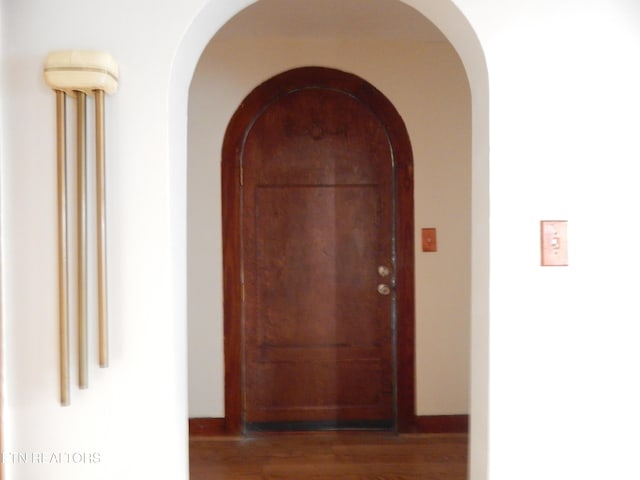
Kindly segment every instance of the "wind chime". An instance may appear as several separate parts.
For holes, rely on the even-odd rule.
[[[88,97],[94,97],[95,106],[96,218],[97,294],[98,362],[100,367],[108,367],[107,273],[106,268],[105,158],[104,109],[105,93],[110,94],[116,92],[118,81],[118,67],[111,55],[101,51],[54,51],[46,57],[44,69],[45,82],[56,92],[57,182],[58,249],[60,384],[60,403],[65,406],[70,404],[69,277],[69,266],[67,220],[68,209],[66,127],[66,112],[67,96],[76,100],[76,160],[77,198],[76,202],[77,242],[76,262],[77,270],[78,387],[82,389],[87,388],[88,384],[87,257],[87,177],[86,154],[86,114]]]

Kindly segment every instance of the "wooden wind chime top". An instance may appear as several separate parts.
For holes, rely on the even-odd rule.
[[[68,51],[54,51],[47,56],[44,68],[44,75],[46,83],[54,90],[60,90],[70,94],[80,91],[91,95],[96,89],[111,94],[117,90],[118,82],[118,65],[109,53],[97,51],[90,51],[70,50]]]

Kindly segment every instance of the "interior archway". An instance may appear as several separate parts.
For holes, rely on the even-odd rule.
[[[470,306],[473,328],[471,343],[473,347],[471,355],[474,368],[472,375],[471,409],[472,417],[472,439],[471,478],[484,478],[486,470],[486,445],[487,379],[486,352],[488,348],[486,336],[488,319],[488,171],[487,96],[486,73],[481,49],[469,24],[450,1],[445,0],[438,2],[412,2],[413,7],[425,16],[439,19],[438,25],[444,32],[460,56],[469,80],[473,105],[471,120],[473,135],[471,146],[472,172],[473,210],[470,214],[474,240],[471,247],[473,253],[472,264],[473,275],[472,280],[473,302]],[[211,2],[196,20],[185,38],[176,58],[176,68],[173,75],[172,106],[173,131],[185,138],[172,144],[172,161],[177,175],[173,190],[174,198],[173,208],[180,208],[186,198],[186,192],[181,191],[180,178],[184,176],[187,128],[184,120],[187,109],[187,89],[200,54],[222,20],[231,17],[232,11],[223,12]],[[273,2],[261,0],[263,6]],[[424,19],[418,12],[414,12],[417,18]],[[399,3],[390,0],[381,3]],[[225,68],[219,64],[216,68]]]

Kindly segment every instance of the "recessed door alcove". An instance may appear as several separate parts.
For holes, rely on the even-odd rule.
[[[473,363],[482,375],[486,374],[483,354],[487,345],[476,347],[474,362],[470,358],[470,321],[474,322],[480,341],[486,324],[486,230],[487,222],[486,128],[483,96],[471,97],[471,92],[485,89],[484,62],[478,45],[467,40],[475,38],[467,22],[449,1],[416,3],[413,8],[395,0],[368,2],[361,22],[342,26],[343,30],[312,30],[299,21],[295,24],[286,19],[305,17],[293,7],[295,2],[262,0],[241,11],[217,32],[210,32],[212,40],[204,50],[193,76],[189,96],[188,162],[188,293],[190,345],[190,417],[223,417],[225,413],[222,328],[222,306],[219,161],[223,133],[233,112],[252,88],[280,71],[304,65],[324,65],[356,73],[371,82],[391,99],[405,119],[413,143],[416,165],[416,228],[433,226],[438,227],[441,252],[447,247],[467,251],[463,275],[442,273],[432,280],[441,286],[457,282],[463,289],[463,307],[455,313],[443,301],[436,316],[464,318],[463,357],[456,368],[462,374],[452,383],[460,398],[469,393],[469,364]],[[450,412],[440,409],[439,402],[448,403],[429,382],[436,378],[427,369],[436,362],[429,355],[444,353],[436,348],[422,348],[430,342],[419,337],[429,330],[423,312],[430,309],[429,293],[442,297],[442,291],[427,285],[417,272],[417,414],[459,413],[485,407],[483,380],[476,383],[481,387],[471,394],[472,402]],[[455,47],[442,36],[437,41],[396,36],[393,41],[387,36],[380,15],[367,16],[367,12],[384,12],[387,20],[399,12],[408,23],[401,23],[403,32],[415,35],[432,30],[426,17],[432,10],[443,21],[442,28],[454,42]],[[445,138],[439,128],[456,120],[464,133],[456,136],[453,149],[441,145],[436,151],[424,146],[433,136]],[[441,92],[440,99],[458,98],[452,106],[429,102],[430,119],[407,111],[421,109],[435,92]],[[416,270],[427,271],[446,256],[440,255],[425,256],[416,253]],[[204,19],[213,13],[205,9],[187,38],[202,44]],[[461,224],[440,227],[447,222],[443,212],[453,206],[463,212]],[[435,175],[428,162],[435,162],[438,169],[463,165],[464,174],[456,179],[454,173]],[[344,6],[342,18],[347,19],[359,2],[338,2],[337,7]],[[438,198],[438,183],[453,187],[453,197]],[[323,19],[321,2],[308,2],[309,9]],[[421,70],[449,76],[428,78],[416,72]],[[465,40],[454,39],[453,25],[459,26]],[[477,303],[471,304],[471,285],[476,291]],[[482,464],[484,456],[481,449],[476,464]],[[207,360],[203,363],[196,357],[204,352]],[[268,10],[274,14],[267,17],[257,15]],[[198,374],[194,369],[196,363],[204,367]],[[193,230],[194,222],[200,222],[198,233]],[[215,380],[201,383],[199,376]],[[203,247],[214,253],[202,255]],[[471,244],[471,230],[477,232]],[[412,41],[415,49],[406,48]],[[258,28],[257,18],[264,20]],[[471,277],[472,262],[475,276]]]

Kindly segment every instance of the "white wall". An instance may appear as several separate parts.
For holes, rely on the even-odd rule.
[[[11,480],[36,479],[187,478],[186,441],[186,363],[184,251],[185,221],[170,214],[169,206],[175,187],[170,183],[169,126],[169,96],[172,61],[184,31],[202,2],[139,2],[123,1],[103,2],[30,0],[26,2],[3,1],[3,45],[2,220],[3,317],[5,342],[4,419],[6,477]],[[58,404],[57,297],[55,187],[55,94],[44,85],[42,71],[44,59],[51,49],[106,49],[118,60],[121,75],[119,92],[107,99],[107,157],[109,288],[111,360],[109,369],[98,369],[95,343],[91,343],[89,390],[77,389],[76,356],[72,352],[71,406],[63,408]],[[62,455],[60,463],[39,463],[30,456],[38,453]],[[16,460],[13,454],[27,454],[26,461]]]
[[[5,342],[5,451],[49,452],[100,451],[102,461],[96,465],[5,465],[8,480],[133,478],[186,479],[186,246],[186,105],[188,83],[200,53],[217,28],[250,1],[152,1],[3,0],[2,63],[2,236],[3,314]],[[463,16],[449,0],[406,0],[439,24],[459,53],[469,75],[473,110],[472,311],[472,480],[640,478],[640,464],[636,459],[640,412],[638,305],[635,278],[640,268],[637,215],[640,194],[634,174],[639,153],[640,7],[634,0],[486,0],[455,0]],[[53,95],[42,83],[40,75],[43,58],[51,48],[103,48],[112,52],[122,67],[121,89],[108,103],[109,166],[110,276],[113,350],[111,367],[103,372],[92,367],[90,390],[73,392],[73,406],[63,409],[56,404],[55,285],[53,135]],[[538,221],[549,217],[569,220],[571,267],[539,268]],[[486,188],[491,192],[490,258],[483,254],[487,237]],[[486,112],[490,111],[490,185],[487,178]],[[486,56],[491,92],[487,95],[480,47]],[[487,305],[491,307],[490,339],[487,343]],[[490,294],[485,285],[489,266],[491,274]],[[478,37],[465,24],[466,16]]]
[[[640,361],[637,290],[636,276],[640,267],[638,209],[640,199],[635,165],[640,157],[640,95],[637,86],[640,82],[640,4],[623,0],[543,2],[494,2],[495,9],[481,37],[486,48],[491,87],[491,367],[490,372],[491,478],[640,478],[640,465],[631,453],[638,445],[640,381],[636,371]],[[539,267],[538,221],[546,219],[569,220],[569,268]]]
[[[324,65],[356,73],[374,84],[395,104],[406,123],[414,150],[416,243],[417,349],[417,410],[420,415],[468,414],[469,384],[470,244],[470,105],[467,79],[458,57],[448,43],[408,43],[399,41],[351,39],[327,40],[258,38],[220,40],[215,38],[205,52],[195,73],[190,92],[189,128],[188,219],[188,274],[190,405],[190,417],[224,417],[221,274],[220,153],[226,126],[238,105],[255,86],[276,73],[301,65]],[[420,227],[437,226],[439,237],[439,252],[427,254],[420,251]]]

